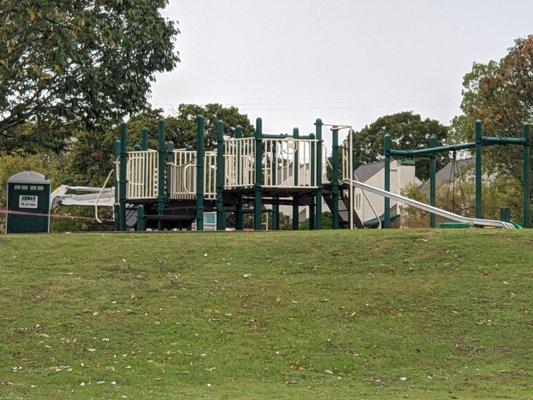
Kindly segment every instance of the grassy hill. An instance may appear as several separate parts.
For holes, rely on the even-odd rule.
[[[231,399],[478,398],[533,398],[531,371],[531,306],[533,254],[533,231],[470,230],[444,231],[391,230],[355,232],[344,231],[212,234],[103,234],[0,236],[0,398],[159,399],[193,398]]]

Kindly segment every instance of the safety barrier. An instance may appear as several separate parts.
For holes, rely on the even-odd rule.
[[[126,187],[126,197],[133,200],[144,199],[153,199],[157,197],[158,193],[158,167],[159,165],[158,152],[154,150],[148,150],[144,151],[132,151],[128,152],[126,177],[127,178]]]
[[[235,138],[229,139],[224,142],[225,172],[225,188],[231,189],[235,188],[252,187],[255,182],[255,142],[253,137],[248,138]]]
[[[170,164],[169,171],[169,197],[172,199],[195,199],[197,192],[196,169],[196,151],[179,149],[174,151],[174,161]],[[216,152],[206,152],[204,160],[204,186],[205,190],[204,194],[206,199],[212,199],[216,198]]]
[[[340,146],[339,145],[340,150],[340,154],[341,174],[341,181],[347,179],[353,179],[353,177],[350,173],[350,151],[348,147]]]
[[[196,189],[196,167],[195,169],[196,151],[179,149],[174,151],[173,155],[174,159],[169,168],[169,197],[172,199],[192,199],[195,197]]]
[[[317,141],[313,139],[301,139],[283,137],[262,139],[263,188],[315,188],[317,171]],[[256,182],[255,160],[256,146],[254,137],[247,138],[232,138],[224,141],[224,164],[225,170],[224,189],[253,187]],[[159,152],[155,150],[146,150],[142,151],[128,151],[127,156],[127,170],[126,197],[131,200],[156,199],[158,195]],[[168,162],[168,183],[167,190],[170,199],[194,199],[197,194],[197,179],[196,150],[176,149]],[[204,158],[204,195],[206,199],[216,199],[216,160],[217,156],[215,151],[206,151]]]
[[[263,187],[270,187],[297,188],[306,188],[315,187],[316,173],[316,158],[317,154],[316,147],[316,140],[310,139],[295,139],[290,138],[263,139],[263,163],[264,175]]]

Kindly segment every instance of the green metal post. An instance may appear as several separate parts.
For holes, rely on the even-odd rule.
[[[226,217],[224,208],[223,195],[225,176],[224,147],[224,123],[221,119],[217,124],[216,137],[217,142],[216,177],[216,188],[217,192],[216,197],[217,221],[217,230],[224,231],[226,227]]]
[[[237,197],[235,208],[235,226],[236,230],[242,230],[244,226],[244,216],[242,210],[242,196],[239,194]],[[242,126],[238,125],[235,129],[235,138],[243,138],[243,130]],[[237,177],[241,177],[241,159],[240,154],[237,154]],[[239,183],[241,182],[236,182]]]
[[[390,151],[392,146],[392,142],[390,134],[386,134],[384,137],[384,154],[385,158],[384,163],[384,191],[390,191]],[[387,196],[384,199],[384,219],[383,228],[391,228],[390,209],[390,200]]]
[[[431,206],[436,207],[436,164],[437,162],[435,153],[430,156],[430,185],[429,202]],[[430,228],[436,228],[436,216],[434,213],[430,213]],[[436,137],[433,133],[429,139],[429,147],[432,148],[436,147]]]
[[[147,127],[145,127],[142,129],[141,138],[141,150],[145,151],[148,150],[149,142],[149,131]]]
[[[165,130],[165,123],[164,119],[159,121],[158,138],[158,185],[157,208],[157,212],[158,216],[163,216],[165,212],[165,205],[166,197],[165,193],[166,173],[166,167]],[[158,230],[162,230],[162,220],[158,220]]]
[[[197,125],[196,168],[196,206],[197,228],[198,231],[204,231],[204,200],[205,196],[204,191],[204,171],[205,149],[205,145],[204,141],[205,135],[205,118],[201,115],[197,117]]]
[[[321,119],[317,119],[315,122],[316,150],[316,181],[317,189],[315,203],[315,229],[322,229],[323,225],[322,216],[322,199],[323,193],[322,170],[323,166],[322,165],[322,128],[323,124]]]
[[[174,163],[174,143],[170,141],[169,140],[166,144],[165,148],[166,152],[166,192],[165,194],[166,196],[165,200],[167,201],[171,194],[170,192],[171,188],[171,166],[170,164]]]
[[[242,208],[242,195],[238,194],[235,206],[235,229],[238,230],[243,230],[244,226],[244,216]]]
[[[332,229],[340,229],[339,212],[339,198],[340,200],[339,191],[339,152],[338,137],[339,131],[336,127],[332,129],[332,169],[331,173],[332,193]]]
[[[271,226],[272,230],[279,230],[280,228],[280,223],[279,225],[280,220],[279,207],[279,196],[275,196],[273,199],[272,212],[272,217]]]
[[[511,222],[511,219],[510,208],[501,208],[500,211],[500,220],[506,222]]]
[[[311,174],[311,186],[316,186],[316,174],[313,174],[313,171],[315,171],[316,165],[316,159],[313,157],[316,153],[316,142],[310,142],[310,154],[311,154],[309,162]],[[309,217],[308,215],[309,223],[309,229],[312,230],[316,229],[316,215],[315,206],[316,196],[312,196],[310,200],[309,209]],[[311,140],[315,140],[315,135],[310,133],[309,137]]]
[[[482,124],[480,120],[477,120],[475,124],[475,214],[476,218],[483,218],[482,197]]]
[[[146,216],[144,207],[142,204],[137,207],[137,219],[136,230],[139,231],[145,231],[146,229]]]
[[[311,202],[309,205],[309,228],[310,230],[314,230],[316,229],[315,222],[315,214],[316,216],[315,207],[315,202],[314,204],[315,199],[313,198],[312,197]]]
[[[353,129],[349,129],[347,137],[347,140],[351,140],[352,150],[351,158],[352,162],[352,169],[349,176],[350,179],[353,180],[355,179],[355,172],[357,168],[356,161],[357,158],[355,146],[355,132]],[[353,222],[355,219],[356,210],[355,209],[355,199],[354,197],[353,208],[349,212],[350,224],[349,228],[351,229]],[[356,196],[355,189],[349,196]],[[352,206],[350,203],[350,209]],[[348,145],[350,144],[348,141]]]
[[[531,158],[531,136],[528,122],[523,123],[523,136],[525,140],[523,151],[523,173],[524,177],[523,182],[523,225],[525,229],[531,227]]]
[[[279,196],[275,196],[272,203],[271,224],[271,230],[279,230]],[[278,185],[277,179],[278,165],[273,163],[277,160],[276,154],[277,156],[277,148],[275,140],[272,143],[272,169],[271,173],[272,177],[272,181],[274,185]]]
[[[127,180],[127,161],[128,157],[127,150],[127,131],[125,122],[121,122],[120,127],[120,154],[119,161],[120,159],[119,172],[119,231],[126,231],[126,194]]]
[[[120,210],[119,205],[120,183],[120,178],[116,183],[116,188],[114,196],[114,206],[116,214],[115,226],[118,231],[120,227]],[[119,139],[114,141],[113,153],[115,161],[117,159],[119,164],[115,163],[115,167],[120,175],[120,151],[121,143]]]
[[[298,128],[293,128],[293,137],[296,141],[296,147],[294,152],[293,161],[293,174],[294,186],[298,187],[299,183],[299,171],[300,167],[299,162],[299,157],[298,144],[299,132]],[[299,230],[299,199],[297,196],[293,196],[292,215],[292,230]]]
[[[279,230],[279,196],[274,196],[272,203],[271,224],[271,230]],[[276,156],[277,152],[277,148],[276,143],[274,140],[272,143],[272,169],[271,173],[272,177],[272,181],[274,185],[278,185],[277,179],[278,165],[274,163],[277,158]]]
[[[261,230],[262,204],[262,194],[263,176],[262,165],[263,157],[262,134],[262,121],[261,117],[256,119],[255,142],[255,181],[254,188],[255,186],[254,207],[254,230]]]

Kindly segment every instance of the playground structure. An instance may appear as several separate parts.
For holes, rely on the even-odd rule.
[[[437,146],[435,135],[431,135],[429,141],[429,147],[424,149],[408,150],[397,150],[392,148],[391,136],[387,133],[384,138],[385,178],[385,191],[390,191],[390,163],[392,157],[412,158],[423,157],[428,157],[430,161],[429,205],[436,208],[436,155],[440,153],[453,152],[455,161],[455,153],[460,150],[475,149],[475,219],[482,220],[484,216],[482,201],[482,151],[483,147],[498,145],[518,145],[523,146],[523,175],[522,179],[523,193],[523,227],[531,227],[530,205],[531,199],[531,155],[530,151],[531,141],[529,123],[523,123],[523,138],[498,136],[494,137],[482,136],[482,122],[478,119],[475,124],[475,141],[451,145]],[[385,197],[384,227],[390,227],[390,197]],[[436,228],[436,212],[430,212],[430,227]]]
[[[216,230],[226,230],[227,214],[233,212],[236,230],[243,230],[245,214],[253,214],[253,230],[261,230],[264,215],[270,215],[272,231],[280,229],[280,205],[292,205],[292,229],[299,229],[299,207],[309,207],[309,229],[321,229],[323,225],[322,217],[323,201],[327,203],[332,213],[332,228],[364,228],[354,208],[354,187],[384,197],[384,214],[376,216],[380,227],[391,227],[390,200],[430,212],[430,227],[436,227],[435,215],[472,226],[484,226],[514,228],[514,224],[493,220],[484,220],[481,208],[481,146],[516,144],[524,146],[524,226],[529,226],[530,178],[530,145],[529,124],[524,124],[524,138],[485,137],[481,135],[481,122],[476,123],[476,142],[436,147],[434,135],[430,140],[430,147],[418,150],[394,150],[389,135],[384,136],[385,176],[384,190],[360,182],[354,174],[353,147],[353,129],[344,125],[327,125],[317,118],[314,133],[302,136],[296,127],[291,134],[276,135],[263,133],[262,120],[257,118],[254,136],[245,137],[242,127],[236,126],[231,137],[224,136],[224,121],[218,121],[216,128],[216,149],[205,149],[205,119],[200,115],[197,119],[197,133],[196,148],[174,149],[173,143],[165,141],[165,123],[159,121],[158,150],[148,148],[148,131],[143,129],[141,143],[133,150],[128,150],[126,123],[120,124],[120,139],[115,142],[117,188],[115,192],[116,220],[118,230],[133,228],[138,230],[155,229],[191,229],[195,221],[197,230],[204,230],[204,212],[216,212]],[[476,148],[476,218],[470,218],[437,208],[435,204],[435,178],[436,170],[435,153]],[[430,205],[423,204],[390,191],[390,157],[430,157]],[[332,135],[331,159],[323,142],[323,127],[329,127]],[[339,146],[339,130],[349,130],[347,145]]]
[[[315,133],[301,136],[297,128],[293,130],[292,135],[271,135],[262,133],[262,119],[257,119],[254,137],[244,137],[242,127],[236,127],[232,138],[224,138],[224,122],[217,122],[217,150],[205,150],[205,119],[200,116],[197,120],[197,134],[196,149],[173,149],[173,143],[165,143],[165,126],[162,120],[159,125],[159,150],[147,149],[147,131],[143,131],[143,137],[140,150],[126,151],[126,125],[122,123],[120,140],[115,143],[115,152],[118,156],[117,177],[118,226],[120,230],[126,229],[127,213],[135,208],[137,217],[137,229],[154,228],[161,229],[168,228],[189,229],[194,220],[198,230],[203,230],[204,212],[213,211],[217,213],[217,230],[225,230],[227,211],[234,212],[236,230],[244,229],[244,214],[253,213],[253,229],[261,229],[263,206],[267,204],[271,205],[271,229],[279,229],[279,205],[293,205],[293,228],[298,229],[299,206],[310,207],[313,222],[317,228],[321,227],[324,170],[323,165],[322,122],[317,120]]]

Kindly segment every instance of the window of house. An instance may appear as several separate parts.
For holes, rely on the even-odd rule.
[[[357,209],[361,208],[361,195],[359,192],[357,195],[356,193],[355,202],[355,206]]]

